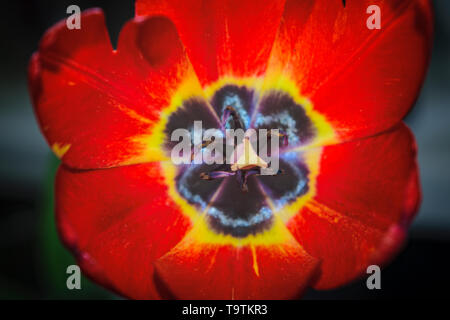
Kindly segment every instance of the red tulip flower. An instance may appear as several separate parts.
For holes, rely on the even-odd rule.
[[[76,257],[83,271],[97,282],[129,298],[230,299],[279,299],[296,298],[309,286],[319,289],[335,288],[361,276],[370,264],[383,264],[398,251],[421,199],[414,137],[401,121],[416,99],[424,77],[431,47],[432,17],[430,0],[362,0],[354,1],[324,0],[249,1],[225,0],[198,1],[194,0],[151,1],[137,0],[135,17],[121,31],[116,49],[112,48],[102,12],[92,9],[81,14],[81,29],[68,30],[64,20],[48,30],[31,60],[29,71],[29,84],[36,114],[43,134],[62,162],[56,177],[56,218],[61,238]],[[171,133],[176,128],[190,128],[196,119],[208,128],[219,128],[226,110],[234,110],[233,118],[247,128],[277,128],[286,133],[289,143],[280,150],[280,168],[283,174],[268,176],[249,175],[244,192],[234,176],[206,180],[212,165],[175,165],[170,159]],[[369,29],[367,7],[376,4],[381,10],[381,29]]]

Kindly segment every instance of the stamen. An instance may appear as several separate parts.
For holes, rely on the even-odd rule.
[[[259,175],[260,173],[260,168],[256,168],[258,169],[254,169],[243,171],[244,170],[239,170],[241,179],[237,180],[239,181],[241,186],[241,190],[244,192],[248,192],[248,187],[247,185],[248,177],[252,175]],[[243,175],[243,179],[242,177]]]
[[[271,165],[260,158],[253,148],[249,140],[249,137],[245,137],[242,143],[237,146],[231,158],[233,159],[237,159],[237,161],[231,165],[222,164],[209,172],[204,172],[200,173],[200,179],[207,180],[212,180],[224,178],[235,175],[240,187],[243,192],[248,192],[248,178],[253,175],[256,176],[261,175],[261,168],[267,168]],[[225,130],[226,124],[231,116],[234,129],[243,129],[243,124],[235,109],[231,106],[226,106],[222,118],[222,129]],[[281,146],[287,146],[288,142],[288,135],[280,129],[276,135],[277,138],[281,138]],[[279,170],[271,175],[275,175],[285,174],[283,170]],[[207,146],[213,141],[209,141],[202,144],[202,148]],[[191,160],[194,158],[194,151],[192,151]],[[270,131],[269,138],[273,136],[272,131]]]
[[[244,127],[242,122],[236,110],[231,106],[226,106],[226,107],[223,114],[222,121],[222,126],[224,130],[225,128],[225,126],[230,116],[232,117],[234,129],[243,129]]]
[[[203,172],[200,174],[200,178],[204,180],[211,180],[228,177],[229,176],[235,175],[235,172],[227,171],[212,171],[208,173]]]
[[[282,147],[286,147],[288,144],[288,137],[287,133],[282,130],[278,130],[278,134],[276,136],[280,138],[281,138],[281,145]],[[272,131],[270,131],[270,138],[273,134]]]
[[[202,149],[206,147],[215,141],[211,139],[211,140],[204,142],[202,144],[200,149]],[[191,149],[191,157],[190,161],[192,162],[194,160],[196,153],[195,154],[196,149],[195,151],[195,147],[194,145]]]

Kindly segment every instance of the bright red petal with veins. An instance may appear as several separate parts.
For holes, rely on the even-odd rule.
[[[186,0],[137,0],[136,5],[136,15],[163,15],[169,17],[175,24],[191,61],[202,84],[204,85],[216,80],[221,76],[231,75],[241,77],[262,75],[266,69],[268,59],[280,21],[285,1],[257,0],[244,1],[236,0],[212,0],[208,1]]]
[[[106,170],[82,171],[74,171],[63,166],[59,169],[56,181],[56,211],[59,231],[63,240],[76,256],[84,271],[96,281],[113,289],[128,297],[139,299],[160,297],[153,280],[153,262],[170,250],[183,238],[190,226],[190,222],[179,210],[167,193],[167,189],[160,174],[159,163],[120,167]]]
[[[156,155],[151,153],[151,146],[145,144],[145,137],[151,133],[153,125],[160,115],[160,111],[168,105],[174,90],[191,70],[173,24],[165,18],[136,19],[127,23],[120,34],[117,51],[113,51],[105,25],[103,13],[99,10],[90,10],[82,13],[80,30],[68,30],[64,20],[49,30],[41,41],[39,50],[32,58],[29,70],[29,78],[33,103],[43,133],[55,152],[69,166],[79,168],[100,168],[158,160]]]
[[[345,8],[341,1],[317,0],[287,0],[282,22],[272,52],[268,73],[276,77],[280,72],[295,79],[301,94],[309,98],[312,102],[315,110],[324,115],[333,126],[342,141],[359,136],[366,136],[390,128],[401,120],[414,103],[424,78],[431,46],[432,20],[430,0],[397,0],[393,1],[369,0],[347,1]],[[366,12],[369,5],[378,5],[381,11],[381,29],[368,30],[366,22],[371,15]]]
[[[384,264],[398,249],[404,239],[405,231],[417,209],[420,198],[415,142],[408,128],[401,124],[395,130],[370,138],[332,146],[324,147],[316,187],[316,196],[306,204],[296,216],[289,222],[288,227],[294,236],[309,254],[322,260],[321,275],[315,287],[321,289],[333,288],[346,283],[364,272],[369,264]]]
[[[156,262],[157,275],[168,287],[176,298],[183,299],[290,299],[299,295],[310,283],[314,278],[318,265],[317,260],[310,256],[295,242],[277,245],[235,247],[230,245],[208,244],[201,244],[185,240]]]

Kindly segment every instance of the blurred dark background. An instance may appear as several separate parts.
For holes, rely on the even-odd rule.
[[[42,0],[2,1],[0,20],[1,45],[0,56],[0,220],[0,299],[60,299],[95,298],[100,299],[119,298],[82,278],[82,290],[67,290],[66,285],[66,267],[74,262],[71,256],[61,245],[56,234],[53,216],[53,177],[59,162],[50,152],[37,126],[28,95],[26,73],[29,58],[36,49],[40,38],[48,27],[68,16],[65,9],[72,4],[77,4],[82,10],[92,7],[100,7],[105,11],[107,23],[114,45],[122,25],[134,15],[134,1]],[[308,291],[305,298],[314,299],[437,298],[449,298],[447,291],[450,286],[449,258],[450,250],[450,36],[450,0],[435,0],[436,19],[434,47],[431,64],[425,84],[417,104],[406,120],[416,135],[419,148],[419,159],[423,192],[422,206],[412,226],[408,243],[396,259],[382,271],[382,289],[370,291],[366,288],[365,280],[357,281],[344,288],[326,292]]]

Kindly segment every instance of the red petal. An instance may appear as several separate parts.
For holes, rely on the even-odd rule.
[[[265,1],[253,0],[249,1],[229,0],[213,0],[207,1],[185,0],[158,1],[138,0],[136,4],[136,15],[163,15],[169,17],[176,25],[187,52],[199,78],[203,85],[216,80],[221,76],[233,76],[244,77],[261,75],[265,72],[269,55],[280,21],[285,1]]]
[[[104,170],[84,171],[74,171],[62,166],[59,170],[56,182],[56,212],[60,234],[67,246],[74,252],[85,272],[95,280],[114,289],[124,295],[133,298],[158,298],[159,294],[153,280],[153,262],[168,251],[180,241],[190,227],[190,220],[183,215],[175,204],[169,197],[157,163],[122,167]]]
[[[402,125],[393,131],[374,137],[324,148],[316,185],[316,196],[289,222],[288,227],[298,241],[308,253],[322,260],[321,275],[315,287],[320,289],[331,288],[344,284],[365,272],[368,265],[385,263],[398,249],[404,239],[404,232],[417,208],[420,197],[420,193],[417,172],[415,143],[409,129]]]
[[[29,76],[32,98],[42,131],[55,152],[70,166],[80,168],[92,168],[107,167],[158,160],[162,157],[158,152],[158,148],[148,138],[155,122],[159,118],[161,110],[169,105],[172,93],[182,80],[193,73],[187,60],[173,24],[165,18],[135,19],[126,24],[120,35],[117,51],[113,51],[105,25],[103,13],[99,10],[88,10],[81,15],[81,30],[68,30],[64,20],[49,30],[41,41],[38,53],[33,56],[29,70]]]
[[[357,136],[366,136],[391,127],[401,120],[415,101],[424,77],[431,47],[432,19],[430,0],[389,1],[373,0],[347,1],[345,8],[340,1],[318,0],[295,1],[288,0],[286,6],[278,35],[272,52],[268,74],[276,78],[280,73],[294,79],[301,94],[307,97],[311,100],[315,110],[324,115],[333,126],[341,139],[348,139]],[[369,30],[365,24],[370,15],[365,12],[370,5],[378,5],[381,10],[381,30]]]
[[[185,240],[156,262],[157,274],[170,289],[176,298],[183,299],[286,299],[299,296],[314,277],[317,269],[317,260],[308,255],[294,240],[289,243],[266,246],[261,245],[238,247],[230,245],[208,244],[200,244],[189,240]]]
[[[394,222],[398,222],[402,215],[411,213],[404,211],[416,206],[410,206],[410,202],[417,203],[418,191],[418,186],[415,182],[411,190],[410,181],[417,181],[416,147],[414,139],[409,129],[403,124],[394,130],[371,138],[338,145],[325,147],[323,151],[320,167],[320,173],[317,179],[317,186],[316,197],[317,201],[336,211],[341,212],[366,224],[380,228],[386,228]]]

